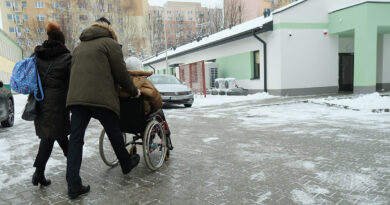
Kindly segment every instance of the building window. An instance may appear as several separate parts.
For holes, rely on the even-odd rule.
[[[44,33],[45,32],[45,28],[43,27],[38,27],[37,30],[38,33]]]
[[[10,20],[14,20],[14,15],[12,14],[7,14],[7,19]]]
[[[168,10],[167,13],[170,14],[172,13],[171,10]]]
[[[67,3],[67,8],[70,9],[71,9],[71,3]]]
[[[9,33],[15,33],[15,27],[9,27]]]
[[[46,19],[45,15],[42,15],[40,14],[36,16],[37,21],[45,21],[45,17]]]
[[[26,21],[28,20],[28,15],[27,14],[23,14],[23,20]]]
[[[11,7],[11,2],[10,1],[6,1],[6,7]]]
[[[57,2],[52,2],[51,5],[52,3],[51,7],[53,8],[57,8]]]
[[[85,2],[84,3],[80,2],[79,1],[78,6],[81,10],[83,8],[84,10],[87,6]]]
[[[21,24],[20,17],[19,15],[15,15],[14,19],[15,17],[15,23],[17,24]]]
[[[108,4],[108,10],[109,12],[112,11],[113,7],[112,8],[112,4]]]
[[[35,2],[35,8],[44,8],[44,2]]]
[[[254,54],[254,66],[253,75],[253,79],[260,79],[260,56],[259,51],[256,51],[252,54]]]
[[[87,21],[88,20],[88,16],[86,15],[79,15],[79,20],[82,21]]]
[[[193,18],[191,17],[188,18],[189,21],[193,21]]]
[[[27,2],[26,1],[22,1],[22,8],[27,8]]]
[[[25,29],[24,27],[25,33],[30,33],[30,31],[29,27],[25,27]]]

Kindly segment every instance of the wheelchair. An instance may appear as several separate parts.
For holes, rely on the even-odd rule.
[[[170,152],[173,148],[170,137],[169,129],[163,113],[161,109],[145,116],[144,107],[144,98],[141,94],[141,97],[136,99],[128,98],[120,98],[120,119],[121,129],[125,146],[129,151],[130,155],[134,155],[137,153],[137,149],[136,145],[141,145],[143,149],[143,155],[145,163],[150,170],[156,170],[162,167],[163,163],[169,159]],[[102,159],[105,164],[111,167],[117,166],[119,162],[115,154],[104,128],[101,132],[99,140],[99,152]]]

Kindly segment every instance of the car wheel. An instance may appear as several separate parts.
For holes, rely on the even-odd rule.
[[[8,99],[8,117],[5,121],[1,122],[1,125],[4,127],[12,127],[14,123],[14,104],[12,100],[13,99]]]
[[[184,104],[184,106],[188,108],[192,106],[192,104]]]

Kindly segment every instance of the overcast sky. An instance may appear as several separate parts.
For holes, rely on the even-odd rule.
[[[170,0],[170,1],[187,2],[201,2],[202,4],[202,6],[213,8],[217,6],[216,5],[221,8],[223,4],[223,0]],[[154,6],[162,6],[169,0],[148,0],[149,4],[149,5]]]

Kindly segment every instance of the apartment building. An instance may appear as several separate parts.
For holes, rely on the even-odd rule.
[[[224,0],[224,17],[225,27],[233,26],[253,19],[265,15],[269,15],[273,11],[296,0]]]
[[[168,1],[163,7],[151,6],[149,10],[151,30],[152,48],[155,53],[165,49],[165,38],[164,34],[166,32],[167,48],[176,47],[195,40],[202,36],[214,33],[212,27],[215,27],[215,23],[214,19],[218,14],[220,17],[221,25],[222,27],[222,9],[209,9],[200,5],[202,4],[195,2],[182,2]],[[165,26],[165,32],[164,29],[164,24]]]
[[[25,57],[31,54],[35,46],[41,43],[47,38],[44,26],[50,21],[54,21],[60,25],[65,35],[66,40],[66,44],[71,51],[79,42],[78,38],[81,32],[98,18],[104,16],[111,21],[114,29],[118,33],[119,41],[123,46],[123,51],[125,55],[135,55],[141,57],[150,55],[150,41],[148,33],[148,4],[147,0],[64,0],[51,1],[47,0],[0,0],[3,25],[5,32],[14,39],[22,47],[25,52]]]
[[[9,83],[13,68],[16,63],[22,59],[22,48],[9,36],[1,29],[0,30],[0,81],[2,81],[4,85],[4,86],[10,89]]]

